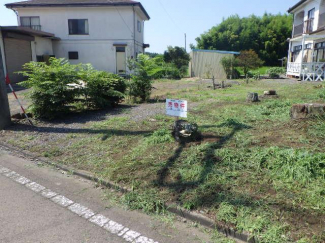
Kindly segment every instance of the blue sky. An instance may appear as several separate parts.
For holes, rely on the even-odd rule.
[[[266,12],[275,14],[280,13],[284,13],[299,0],[212,0],[139,0],[143,5],[151,17],[150,21],[145,24],[145,42],[152,46],[146,51],[162,53],[166,49],[168,45],[177,46],[185,46],[184,33],[187,33],[187,44],[196,43],[195,38],[209,29],[222,21],[222,19],[234,14],[237,14],[242,17],[248,16],[252,14],[258,15],[262,15]],[[10,10],[2,6],[6,3],[20,1],[18,0],[0,0],[0,25],[4,26],[17,24],[16,15]]]

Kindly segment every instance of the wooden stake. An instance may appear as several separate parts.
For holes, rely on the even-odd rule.
[[[216,87],[215,83],[215,79],[214,75],[212,79],[213,83],[213,88],[215,91]]]

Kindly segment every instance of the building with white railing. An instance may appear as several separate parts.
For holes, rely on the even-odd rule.
[[[298,77],[303,80],[312,81],[325,81],[325,0],[301,0],[287,11],[292,14],[293,14],[294,18],[292,37],[289,42],[289,50],[287,70],[287,76]]]

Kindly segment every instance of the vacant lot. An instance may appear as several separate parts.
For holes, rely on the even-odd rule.
[[[121,200],[132,208],[148,211],[160,211],[164,201],[176,203],[190,210],[198,210],[214,219],[221,225],[226,225],[259,237],[261,242],[325,242],[325,121],[320,119],[301,121],[290,121],[289,112],[291,105],[297,103],[324,102],[319,95],[321,89],[317,83],[303,83],[290,80],[266,80],[254,81],[248,84],[244,82],[232,83],[232,87],[222,90],[211,90],[209,81],[197,81],[192,79],[178,81],[168,80],[156,81],[151,103],[139,105],[122,104],[120,108],[110,111],[99,111],[72,115],[66,119],[50,123],[41,121],[36,122],[37,126],[33,128],[24,123],[18,123],[1,134],[0,141],[25,149],[63,164],[79,169],[91,171],[101,178],[111,180],[132,188],[135,191],[124,196]],[[189,103],[189,121],[197,123],[203,135],[202,141],[185,144],[177,144],[171,136],[170,128],[174,119],[164,115],[165,97],[187,99]],[[280,99],[263,99],[258,104],[245,103],[247,92],[256,92],[260,94],[269,89],[277,90]]]

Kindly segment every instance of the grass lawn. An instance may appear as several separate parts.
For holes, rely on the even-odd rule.
[[[91,114],[80,114],[74,123],[67,119],[51,123],[38,121],[37,128],[31,128],[27,125],[17,124],[1,134],[0,141],[28,150],[74,168],[91,171],[101,178],[114,181],[133,189],[132,193],[124,195],[120,200],[133,209],[139,209],[149,212],[158,212],[163,210],[163,202],[171,202],[182,206],[190,210],[197,210],[216,220],[218,224],[235,228],[239,231],[246,231],[259,238],[260,242],[325,242],[325,121],[320,119],[300,121],[290,120],[289,111],[294,103],[324,102],[318,94],[325,89],[317,88],[315,83],[303,83],[287,80],[267,80],[253,81],[247,85],[244,81],[223,90],[214,90],[207,88],[207,84],[192,80],[165,80],[156,82],[152,98],[157,101],[164,98],[179,98],[188,100],[190,109],[188,120],[198,124],[203,136],[202,141],[185,144],[177,144],[171,136],[170,128],[174,120],[163,114],[164,103],[143,104],[135,108],[127,106],[103,117],[95,113],[97,117],[90,119]],[[257,104],[245,103],[247,92],[256,92],[260,94],[269,89],[276,89],[280,99],[264,99]],[[146,114],[143,119],[133,119],[140,112]],[[163,111],[156,113],[151,111],[157,107]]]

